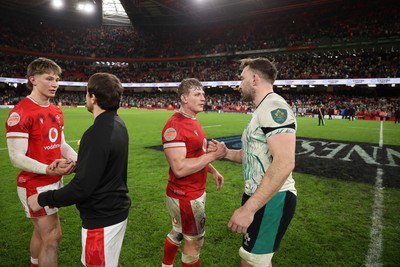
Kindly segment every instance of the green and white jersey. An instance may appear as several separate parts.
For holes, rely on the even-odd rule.
[[[253,114],[251,119],[248,124],[241,137],[243,154],[242,162],[245,186],[245,193],[250,196],[254,193],[260,184],[265,173],[272,162],[272,156],[269,149],[267,139],[271,136],[282,133],[296,133],[297,123],[292,109],[282,97],[275,93],[269,93],[260,103]],[[295,183],[291,173],[279,191],[290,191],[296,194]]]

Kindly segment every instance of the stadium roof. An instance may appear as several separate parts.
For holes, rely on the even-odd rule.
[[[73,18],[77,14],[76,5],[83,2],[95,4],[96,8],[100,14],[93,15],[107,23],[131,23],[134,25],[165,25],[210,23],[231,20],[236,20],[242,18],[267,15],[271,13],[281,12],[338,2],[342,0],[236,0],[57,0],[65,2],[61,10],[55,11],[50,8],[52,0],[2,0],[1,5],[6,8],[16,10],[27,13],[31,13],[51,15],[51,12],[58,13],[54,16],[62,17],[61,12],[65,12],[70,15],[63,15],[67,18]],[[103,10],[103,16],[100,15]]]

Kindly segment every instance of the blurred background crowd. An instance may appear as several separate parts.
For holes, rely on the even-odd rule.
[[[86,81],[94,72],[109,72],[115,74],[124,83],[178,82],[187,77],[195,77],[202,81],[238,81],[238,58],[265,56],[277,63],[279,80],[300,79],[400,78],[400,28],[399,9],[373,1],[343,1],[336,11],[314,7],[282,13],[278,12],[248,20],[233,20],[211,25],[206,24],[147,27],[119,26],[107,26],[98,24],[66,23],[33,15],[21,17],[6,11],[0,11],[0,54],[1,58],[0,77],[24,78],[27,65],[37,56],[45,56],[54,59],[63,69],[62,81]],[[389,118],[394,117],[400,105],[400,87],[380,86],[375,88],[338,86],[331,88],[276,88],[286,99],[297,115],[314,114],[318,106],[323,106],[327,115],[332,110],[336,115],[346,114],[346,110],[354,110],[359,118],[371,118],[383,110]],[[153,108],[177,108],[176,94],[156,88],[142,92],[131,88],[126,90],[120,105],[124,107]],[[248,112],[252,110],[251,104],[241,101],[239,92],[233,88],[215,88],[206,88],[207,98],[207,110],[216,111]],[[15,104],[28,93],[25,86],[4,84],[0,85],[0,104]],[[84,91],[65,90],[61,87],[54,102],[64,106],[84,105]]]

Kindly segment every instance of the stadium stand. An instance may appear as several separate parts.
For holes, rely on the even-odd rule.
[[[382,5],[377,1],[342,1],[339,12],[331,12],[329,8],[311,7],[303,10],[272,14],[248,20],[229,21],[212,25],[161,27],[104,26],[97,23],[78,24],[74,22],[58,23],[53,19],[34,16],[16,16],[6,10],[0,11],[0,54],[3,63],[0,67],[0,77],[24,78],[26,65],[35,57],[44,56],[55,59],[63,69],[63,81],[84,82],[95,72],[112,72],[125,83],[153,83],[178,82],[187,77],[195,77],[203,81],[237,81],[238,59],[250,56],[266,56],[277,62],[280,80],[314,79],[400,78],[400,24],[398,8]],[[384,85],[374,88],[342,86],[320,86],[315,88],[304,86],[278,88],[298,114],[314,114],[316,105],[322,104],[340,114],[342,110],[354,108],[358,117],[368,119],[381,110],[388,112],[394,111],[399,104],[398,86]],[[159,88],[152,88],[146,93],[130,88],[125,94],[121,105],[126,107],[173,108],[178,104],[168,92],[160,92]],[[207,89],[209,110],[243,112],[248,111],[250,104],[241,102],[238,92],[227,87]],[[25,95],[24,86],[16,84],[0,83],[0,103],[16,103]],[[61,105],[83,105],[84,98],[79,87],[61,87],[62,93],[54,100]]]

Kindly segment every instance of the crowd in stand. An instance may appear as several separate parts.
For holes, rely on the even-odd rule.
[[[318,111],[318,107],[322,105],[325,111],[325,115],[335,115],[350,119],[374,119],[383,116],[388,120],[395,117],[396,111],[398,114],[400,107],[400,98],[397,96],[390,96],[368,95],[364,94],[358,95],[354,95],[342,92],[331,93],[323,92],[315,92],[301,93],[293,91],[284,91],[278,88],[274,90],[283,96],[292,108],[296,116],[314,116]],[[126,90],[121,100],[120,107],[127,108],[156,109],[175,109],[179,108],[179,102],[176,93],[172,91],[164,92],[157,90],[150,92],[136,92],[132,90]],[[228,89],[220,89],[212,88],[206,90],[206,104],[205,111],[224,112],[239,112],[243,113],[252,112],[254,107],[250,103],[242,101],[238,90]],[[52,101],[59,106],[81,106],[85,105],[85,92],[70,92],[61,90]],[[14,89],[11,87],[5,90],[0,90],[0,104],[17,104],[28,92],[21,87]]]
[[[74,23],[59,23],[35,17],[23,18],[8,13],[2,14],[0,21],[1,37],[0,42],[3,46],[29,51],[46,52],[53,54],[105,58],[161,58],[202,54],[230,53],[264,49],[296,47],[310,45],[318,45],[367,41],[392,38],[400,35],[399,7],[394,6],[382,5],[380,1],[343,1],[332,6],[323,8],[317,6],[284,12],[271,13],[258,19],[239,20],[235,22],[218,23],[218,25],[198,27],[176,26],[172,29],[156,27],[156,29],[91,25],[81,25]]]
[[[178,82],[187,77],[195,77],[202,81],[225,81],[238,79],[238,58],[250,56],[266,56],[276,62],[279,71],[278,79],[331,79],[400,77],[400,48],[399,44],[400,32],[399,6],[381,5],[379,1],[344,1],[334,7],[337,12],[332,12],[331,8],[310,7],[306,9],[283,12],[245,21],[228,22],[212,26],[206,25],[195,27],[176,26],[172,29],[167,27],[149,28],[127,27],[55,23],[34,16],[26,18],[3,12],[0,17],[0,54],[2,61],[0,68],[0,77],[24,77],[27,64],[40,55],[51,57],[63,68],[63,81],[86,81],[94,72],[111,72],[125,83],[135,82]],[[400,105],[398,97],[343,96],[330,93],[314,93],[282,92],[298,115],[315,113],[317,105],[323,104],[327,111],[334,110],[338,115],[354,109],[356,113],[370,116],[383,110],[389,113]],[[174,94],[162,92],[140,93],[127,90],[120,104],[125,107],[152,108],[176,108],[178,104]],[[238,111],[245,112],[251,110],[251,104],[242,102],[237,91],[224,92],[208,91],[207,110]],[[83,105],[85,101],[83,92],[60,92],[54,101],[63,106]],[[0,103],[17,103],[24,94],[17,88],[8,87],[0,92]]]
[[[383,5],[376,1],[345,1],[339,6],[335,6],[337,12],[332,12],[331,8],[310,7],[306,9],[283,12],[245,21],[227,22],[212,26],[160,28],[155,29],[127,27],[56,23],[33,16],[25,19],[8,13],[0,15],[0,55],[3,59],[0,69],[0,77],[23,77],[27,63],[37,56],[30,53],[42,53],[52,56],[64,69],[63,79],[67,81],[86,81],[93,72],[111,72],[116,75],[124,82],[178,82],[189,76],[205,81],[237,80],[237,64],[235,60],[256,53],[263,49],[270,49],[268,53],[263,54],[276,62],[279,69],[279,79],[319,79],[400,77],[399,69],[400,59],[399,45],[400,29],[399,8]],[[209,56],[190,60],[164,60],[169,57],[207,55]],[[30,52],[21,54],[21,50]]]
[[[335,55],[324,52],[283,53],[269,56],[270,59],[276,61],[279,72],[278,79],[284,80],[293,79],[338,79],[361,78],[388,78],[400,77],[400,47],[382,47],[378,48],[367,48],[357,52],[351,51],[341,51]],[[238,79],[238,64],[236,60],[224,58],[216,58],[191,61],[174,61],[140,62],[122,64],[117,62],[75,61],[68,59],[58,59],[57,62],[64,68],[63,81],[86,81],[90,75],[96,72],[109,72],[115,74],[123,83],[138,82],[178,82],[187,77],[195,77],[203,81],[225,81]],[[0,53],[4,62],[0,67],[0,77],[24,77],[26,63],[31,61],[35,56],[29,55],[19,55]]]

